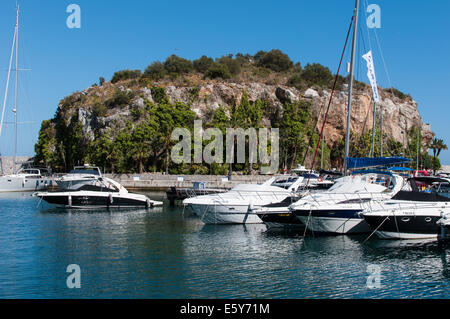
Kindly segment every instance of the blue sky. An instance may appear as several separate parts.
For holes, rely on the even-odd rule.
[[[253,54],[260,50],[280,49],[303,66],[309,63],[318,62],[327,66],[335,73],[354,4],[354,0],[294,1],[168,1],[41,0],[21,0],[21,12],[20,49],[19,53],[20,67],[33,69],[22,72],[20,80],[19,121],[34,122],[20,125],[18,155],[33,155],[41,121],[53,117],[59,100],[75,91],[81,90],[97,82],[101,75],[109,80],[115,71],[123,69],[143,69],[154,60],[163,60],[172,53],[192,60],[204,54],[213,57],[239,52]],[[392,85],[406,93],[410,93],[419,104],[419,110],[425,122],[431,124],[432,130],[450,146],[449,116],[447,111],[450,69],[448,54],[450,50],[450,19],[450,0],[428,2],[417,0],[368,0],[368,4],[378,4],[381,9],[381,28],[377,30]],[[3,0],[0,5],[0,93],[3,98],[15,17],[15,0]],[[73,2],[81,7],[81,29],[68,29],[66,7]],[[376,45],[373,31],[371,37],[378,82],[383,87],[390,86]],[[12,155],[12,125],[8,123],[0,140],[2,155]],[[358,58],[360,65],[357,79],[365,81],[365,64]],[[450,151],[443,151],[440,156],[442,164],[450,164]],[[12,99],[8,100],[7,121],[12,122]],[[361,22],[365,22],[364,4],[366,0],[361,0]],[[361,26],[366,47],[368,47],[366,26]],[[362,45],[358,52],[364,54]]]

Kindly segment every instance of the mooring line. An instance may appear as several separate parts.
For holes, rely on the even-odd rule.
[[[367,239],[363,241],[363,244],[372,237],[374,233],[378,230],[387,219],[389,219],[389,216],[387,216],[374,231],[370,234],[368,238],[365,238]]]

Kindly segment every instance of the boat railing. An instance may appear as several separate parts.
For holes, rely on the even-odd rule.
[[[326,198],[322,197],[318,198],[314,195],[319,195],[320,193],[314,194],[307,198],[302,198],[309,203],[314,203],[314,205],[319,207],[323,205],[334,205],[342,203],[348,202],[348,204],[359,204],[362,206],[370,205],[372,201],[382,200],[386,200],[391,197],[383,193],[363,192],[365,193],[330,193],[326,194]]]
[[[366,208],[365,212],[369,213],[377,211],[387,211],[392,212],[395,216],[395,211],[400,210],[407,210],[411,209],[412,216],[415,216],[415,211],[419,209],[438,208],[444,208],[445,202],[415,202],[411,201],[410,203],[405,201],[405,202],[388,203],[387,201],[375,201],[371,204],[376,207],[370,207]]]
[[[247,199],[251,196],[252,198],[256,196],[259,200],[263,200],[269,198],[280,200],[295,193],[285,191],[261,190],[254,191],[250,190],[231,190],[230,192],[224,193],[214,194],[217,198],[223,201],[226,201],[230,199],[239,199],[243,200]]]

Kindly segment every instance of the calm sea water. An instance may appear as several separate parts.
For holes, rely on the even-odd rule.
[[[166,201],[164,207],[152,210],[124,211],[64,211],[53,209],[45,203],[40,203],[28,193],[0,194],[0,298],[450,298],[450,249],[442,249],[433,242],[413,242],[373,240],[363,243],[365,237],[331,236],[302,238],[300,234],[289,232],[268,232],[263,224],[242,226],[203,225],[200,220],[180,207],[171,208]],[[69,289],[65,283],[70,274],[65,271],[69,264],[78,264],[81,270],[81,289]],[[378,269],[380,273],[379,285],[367,285],[374,274],[372,269]],[[161,200],[166,196],[161,193],[150,193],[151,198]]]

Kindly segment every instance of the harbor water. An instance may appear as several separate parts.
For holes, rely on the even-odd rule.
[[[450,250],[439,246],[433,241],[389,241],[372,238],[366,242],[367,235],[355,236],[312,236],[302,237],[303,233],[267,231],[264,224],[246,225],[206,225],[181,206],[170,207],[163,192],[147,194],[154,200],[164,200],[164,207],[149,210],[91,211],[67,211],[55,209],[26,193],[0,194],[0,298],[450,298]],[[80,268],[80,288],[68,288],[67,281],[72,272],[67,272],[67,267],[74,264]]]

